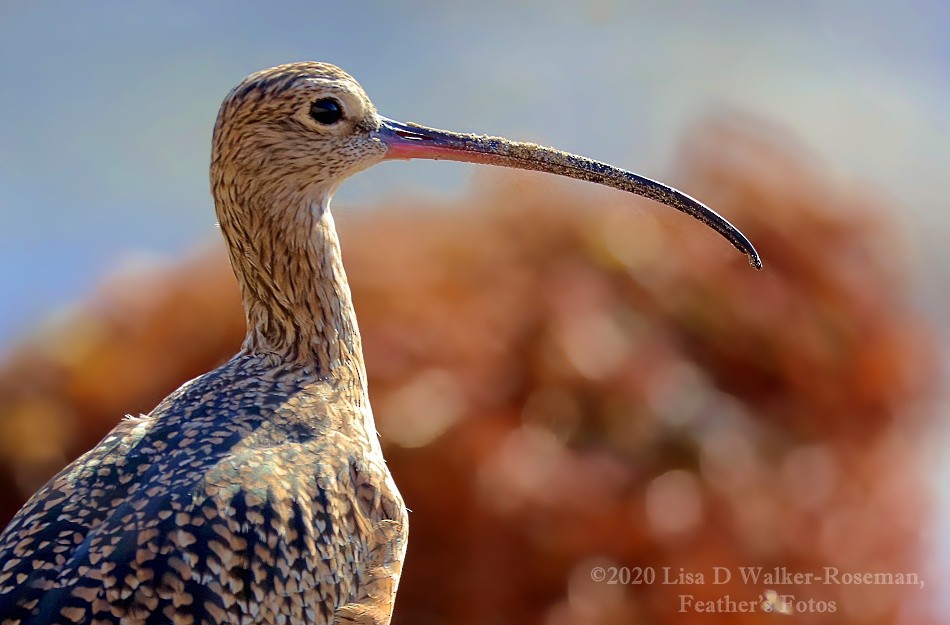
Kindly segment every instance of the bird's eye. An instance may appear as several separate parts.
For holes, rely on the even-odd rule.
[[[313,102],[310,109],[310,116],[317,122],[324,125],[331,125],[343,118],[343,110],[341,105],[337,100],[330,98],[323,98]]]

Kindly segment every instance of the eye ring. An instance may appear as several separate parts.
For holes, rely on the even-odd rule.
[[[332,125],[343,119],[343,108],[340,102],[333,98],[321,98],[312,103],[310,109],[310,116],[313,120],[322,125]]]

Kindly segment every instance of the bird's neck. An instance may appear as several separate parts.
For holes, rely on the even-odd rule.
[[[247,353],[261,355],[281,363],[298,364],[320,377],[334,378],[351,385],[361,395],[365,395],[365,371],[360,337],[347,278],[343,266],[340,245],[327,197],[316,204],[301,200],[295,208],[275,210],[274,206],[242,206],[238,213],[230,202],[218,207],[220,226],[227,241],[232,265],[241,288],[248,330],[243,349]]]

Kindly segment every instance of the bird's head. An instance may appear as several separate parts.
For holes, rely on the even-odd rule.
[[[698,201],[666,185],[603,163],[550,148],[494,137],[451,132],[391,120],[379,115],[362,88],[350,75],[330,64],[306,62],[283,65],[250,75],[228,94],[219,112],[213,138],[212,183],[220,214],[222,206],[251,206],[279,211],[282,206],[325,208],[333,192],[344,179],[383,160],[420,158],[464,161],[542,171],[611,186],[658,201],[690,215],[717,231],[748,257],[753,266],[761,269],[761,262],[751,243],[729,222]]]
[[[327,199],[345,178],[382,160],[387,154],[387,147],[373,135],[380,125],[379,116],[360,85],[348,74],[332,65],[321,63],[295,63],[260,71],[246,78],[229,93],[221,107],[214,131],[212,159],[212,177],[216,193],[236,192],[246,199],[257,197],[278,205],[297,199],[318,204]]]

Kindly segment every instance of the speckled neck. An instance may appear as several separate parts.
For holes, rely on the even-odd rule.
[[[320,377],[331,377],[357,384],[361,390],[365,390],[365,371],[360,337],[349,287],[342,261],[340,245],[327,197],[315,205],[303,200],[291,203],[291,208],[276,209],[272,206],[255,206],[253,200],[234,206],[240,198],[226,198],[218,207],[220,226],[228,244],[232,267],[240,285],[247,319],[248,331],[242,350],[274,359],[275,363],[298,363]]]

